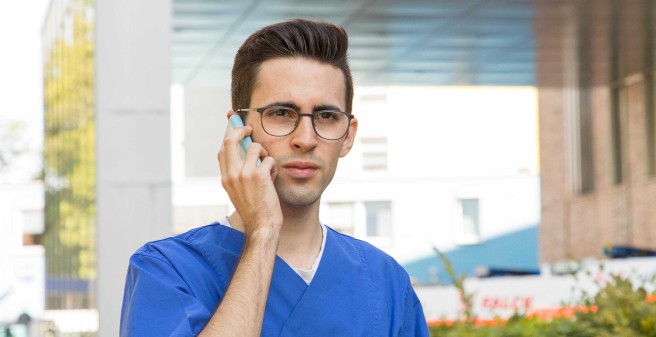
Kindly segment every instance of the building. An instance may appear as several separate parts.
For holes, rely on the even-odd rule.
[[[38,181],[17,183],[0,183],[0,239],[0,327],[9,324],[15,323],[21,315],[25,314],[35,318],[43,318],[45,306],[45,295],[44,291],[45,277],[45,256],[43,247],[36,245],[30,244],[31,237],[42,234],[44,230],[43,226],[44,192],[43,184]]]
[[[541,245],[540,252],[542,261],[552,263],[574,258],[603,257],[603,247],[615,245],[654,250],[656,246],[656,123],[654,100],[656,5],[654,1],[536,1],[536,72],[539,91],[541,172],[542,176],[542,220],[540,228]]]

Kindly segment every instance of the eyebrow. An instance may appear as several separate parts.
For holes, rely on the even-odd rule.
[[[326,104],[320,104],[322,105],[317,105],[313,107],[313,112],[320,111],[342,111],[340,108],[334,105]],[[275,106],[282,106],[286,107],[291,108],[299,112],[300,112],[300,108],[298,105],[291,102],[283,101],[279,101],[269,104],[267,104],[266,107]]]

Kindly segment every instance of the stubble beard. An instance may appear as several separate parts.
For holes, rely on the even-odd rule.
[[[317,176],[310,178],[306,181],[302,182],[293,178],[289,177],[282,178],[279,174],[273,183],[276,190],[281,206],[285,205],[294,208],[300,208],[309,207],[319,202],[324,191],[333,179],[336,169],[326,171],[320,170]],[[323,160],[315,159],[322,168],[326,165]],[[291,159],[290,158],[281,159],[282,163]],[[279,167],[279,172],[283,170]]]
[[[293,185],[281,183],[277,178],[274,183],[281,205],[287,205],[295,208],[299,208],[311,206],[319,201],[323,192],[327,186],[327,182],[324,186],[319,187],[315,187],[310,184],[295,184]]]

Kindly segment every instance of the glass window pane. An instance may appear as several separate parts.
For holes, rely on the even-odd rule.
[[[475,244],[481,242],[480,233],[480,214],[479,199],[473,198],[459,199],[460,218],[457,223],[456,236],[457,241],[461,244]]]
[[[362,138],[361,140],[363,157],[363,169],[368,171],[377,170],[381,170],[383,171],[388,169],[388,161],[387,138],[383,137],[378,138]]]
[[[379,201],[375,202],[364,202],[366,213],[367,236],[372,237],[372,236],[383,237],[391,237],[392,218],[391,205],[391,201]]]
[[[349,202],[343,203],[328,203],[329,210],[328,211],[330,221],[327,225],[339,232],[349,235],[353,235],[354,231],[354,207],[353,203]]]

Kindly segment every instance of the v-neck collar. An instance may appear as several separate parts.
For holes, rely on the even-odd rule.
[[[309,333],[310,328],[329,329],[323,332],[333,335],[350,335],[349,331],[361,336],[375,334],[379,329],[377,320],[381,318],[380,294],[372,288],[374,283],[366,262],[364,253],[356,241],[342,239],[340,235],[327,226],[324,250],[318,270],[309,286],[284,260],[276,255],[263,324],[262,336],[298,336],[300,332]],[[215,233],[217,242],[221,247],[213,254],[229,254],[231,268],[230,275],[219,275],[229,279],[234,271],[243,247],[244,233],[221,224]],[[351,324],[343,323],[352,320],[356,320]],[[218,260],[212,263],[223,263]],[[374,318],[373,321],[364,317]]]

